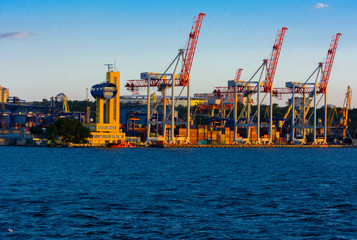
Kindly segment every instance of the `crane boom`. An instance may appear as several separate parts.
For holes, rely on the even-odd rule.
[[[191,69],[194,56],[200,31],[202,23],[203,17],[207,15],[203,13],[199,13],[198,17],[195,17],[191,31],[189,35],[189,39],[185,54],[185,56],[183,66],[181,70],[181,80],[182,86],[186,86],[189,80],[190,74]]]
[[[234,82],[236,82],[240,80],[241,74],[243,70],[242,68],[238,69],[237,68],[236,74],[234,80]]]
[[[324,67],[322,78],[319,89],[319,93],[325,93],[329,79],[333,63],[337,47],[339,39],[342,34],[340,33],[338,33],[334,36],[333,36],[327,56],[326,61]]]
[[[292,88],[274,88],[273,91],[273,95],[276,96],[291,94],[293,93],[293,92]],[[304,94],[311,93],[315,90],[314,89],[313,87],[309,87],[303,88],[295,87],[294,89],[294,93],[297,94],[301,94],[306,93]]]
[[[275,42],[272,52],[271,57],[269,62],[269,66],[267,70],[266,78],[264,84],[264,92],[270,93],[272,89],[272,85],[274,78],[278,61],[280,54],[281,49],[285,33],[288,28],[284,27],[282,29],[278,31]]]
[[[134,92],[142,88],[146,88],[147,86],[148,81],[146,80],[140,79],[138,80],[127,80],[127,82],[125,86],[126,89],[127,87],[127,90]],[[163,85],[167,85],[169,87],[173,86],[172,85],[172,83],[167,83],[168,80],[166,79],[151,79],[150,82],[150,87],[159,87]],[[180,86],[180,79],[175,79],[175,86]]]

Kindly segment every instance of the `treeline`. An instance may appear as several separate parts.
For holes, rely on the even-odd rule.
[[[81,112],[85,112],[86,110],[87,103],[86,101],[74,100],[68,100],[68,104],[70,111]],[[51,107],[53,102],[46,99],[41,100],[43,101],[36,101],[29,103],[31,104],[39,106],[47,107]],[[54,109],[59,111],[62,110],[63,110],[63,102],[54,102]],[[88,101],[88,106],[92,109],[96,108],[95,107],[95,102],[93,101]]]

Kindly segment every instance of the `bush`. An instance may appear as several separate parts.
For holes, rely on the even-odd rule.
[[[41,127],[31,127],[30,129],[30,133],[33,134],[42,134],[43,132]]]

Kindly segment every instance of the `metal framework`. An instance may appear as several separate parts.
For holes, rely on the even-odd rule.
[[[279,31],[278,31],[277,35],[269,63],[269,65],[267,69],[267,72],[264,85],[264,92],[269,93],[271,92],[272,87],[275,74],[277,65],[279,58],[283,41],[285,34],[286,30],[288,30],[288,28],[284,27]]]
[[[334,36],[333,36],[328,53],[325,64],[324,65],[324,69],[322,78],[318,92],[321,93],[326,93],[326,91],[327,85],[329,80],[332,67],[334,60],[335,55],[339,39],[341,35],[341,33],[338,33]]]
[[[234,143],[242,142],[246,144],[251,144],[252,140],[250,134],[251,127],[256,127],[256,144],[262,144],[263,141],[271,145],[272,141],[273,113],[273,96],[272,87],[278,61],[285,33],[288,29],[285,27],[278,31],[273,48],[270,60],[264,60],[262,65],[259,68],[247,82],[241,81],[234,81],[234,94],[235,98],[234,109]],[[261,103],[265,98],[269,94],[270,98],[270,115],[269,124],[261,124],[260,111],[261,113]],[[244,93],[244,106],[238,117],[237,110],[237,93]],[[262,126],[269,127],[269,139],[262,139],[260,136],[260,129]],[[252,117],[251,113],[252,95],[257,94],[257,110]],[[246,129],[246,137],[241,139],[237,139],[237,132],[239,127],[242,127]],[[251,81],[258,73],[260,72],[259,81]],[[265,70],[265,80],[263,83],[262,80],[264,71]],[[265,93],[265,95],[261,101],[261,93]],[[232,87],[231,89],[228,91],[232,91]]]
[[[342,133],[342,137],[345,138],[346,138],[348,125],[348,113],[351,108],[351,104],[352,92],[350,86],[348,86],[346,95],[343,106],[342,117],[341,122],[339,126],[339,128],[341,128],[343,129]]]
[[[189,143],[190,131],[190,73],[201,27],[203,18],[207,14],[201,13],[194,19],[186,50],[180,48],[179,52],[164,73],[151,73],[153,72],[141,73],[141,80],[129,80],[125,86],[129,90],[133,92],[137,91],[143,88],[147,88],[147,142],[151,142],[153,140],[159,140],[160,137],[156,131],[156,137],[152,138],[150,136],[150,131],[151,125],[162,125],[162,140],[166,141],[166,125],[171,125],[171,132],[169,140],[170,143],[175,143],[176,141],[174,133],[175,124],[186,124],[186,137],[185,142]],[[177,99],[175,96],[175,87],[183,87],[178,97],[180,97],[185,87],[187,90],[187,119],[186,123],[175,121],[175,106]],[[150,92],[150,87],[158,87],[158,90],[162,92],[162,95],[151,111]],[[153,114],[160,103],[163,103],[163,110],[162,119],[153,119]],[[167,116],[166,109],[168,101],[167,97],[167,89],[171,87],[171,111]],[[182,65],[180,74],[176,73],[180,61],[181,59]],[[168,73],[172,66],[173,68],[172,73]]]
[[[339,39],[342,34],[338,33],[332,37],[332,39],[329,50],[328,50],[325,64],[321,63],[318,66],[310,76],[304,83],[294,82],[286,82],[286,88],[277,88],[273,89],[273,94],[276,96],[287,94],[292,94],[291,105],[286,115],[288,115],[291,110],[290,135],[290,142],[304,144],[306,143],[306,136],[309,130],[312,129],[313,135],[312,144],[327,144],[327,87],[336,51]],[[323,98],[324,112],[324,121],[323,126],[318,126],[317,121],[316,109],[322,98]],[[318,138],[317,135],[319,129],[323,129],[323,138]],[[307,118],[312,102],[314,107],[312,114],[309,118]],[[313,84],[309,82],[309,81],[316,73],[316,78]],[[302,102],[296,106],[296,100],[299,95]],[[309,125],[309,120],[313,115],[313,125]],[[317,96],[321,94],[321,98],[317,101]],[[318,78],[321,78],[320,82],[318,84]]]
[[[183,65],[180,76],[180,85],[185,86],[187,85],[189,81],[192,64],[196,48],[199,35],[202,23],[203,17],[206,15],[203,13],[199,13],[198,17],[194,17],[194,20],[193,25],[191,31],[189,35],[189,39],[185,53],[185,56]]]
[[[227,86],[229,87],[216,87],[211,95],[207,99],[206,103],[201,103],[197,105],[196,109],[203,110],[203,109],[207,110],[211,110],[210,115],[209,113],[210,122],[217,122],[224,126],[233,110],[234,104],[234,87]],[[243,69],[237,69],[235,75],[233,82],[239,81]],[[226,110],[230,110],[228,114],[226,114]],[[221,89],[223,89],[222,91],[221,93]]]

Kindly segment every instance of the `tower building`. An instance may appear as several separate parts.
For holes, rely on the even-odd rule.
[[[96,122],[91,124],[87,124],[87,127],[91,130],[92,138],[88,141],[93,145],[103,145],[108,143],[112,143],[125,140],[125,133],[122,133],[121,129],[119,128],[120,124],[120,72],[115,72],[111,69],[111,65],[108,65],[108,71],[106,74],[106,82],[94,85],[90,90],[91,94],[96,100]]]

